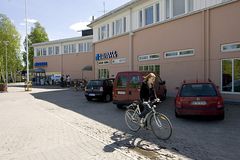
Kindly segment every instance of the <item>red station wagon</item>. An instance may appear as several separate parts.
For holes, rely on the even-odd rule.
[[[131,71],[127,71],[125,72],[119,72],[116,77],[113,86],[113,103],[117,105],[118,108],[124,108],[125,105],[128,105],[132,103],[133,101],[141,99],[140,98],[140,90],[141,84],[143,80],[143,77],[150,73],[150,72]],[[156,74],[155,84],[156,85],[154,85],[157,96],[159,98],[163,101],[166,97],[167,90],[165,85],[165,81],[161,81],[163,80],[158,76]]]
[[[176,117],[179,117],[183,115],[198,115],[213,116],[217,116],[220,120],[224,119],[224,106],[223,99],[218,89],[214,83],[209,80],[210,81],[202,81],[188,82],[184,81],[180,88],[177,88],[178,92],[175,99],[175,113]]]

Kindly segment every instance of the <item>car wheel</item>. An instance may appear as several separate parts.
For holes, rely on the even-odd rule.
[[[112,101],[111,100],[111,95],[110,94],[106,94],[104,100],[106,102]]]
[[[125,109],[124,105],[118,104],[116,105],[118,109]]]

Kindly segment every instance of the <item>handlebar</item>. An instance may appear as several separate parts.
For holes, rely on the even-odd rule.
[[[142,102],[151,106],[156,105],[162,102],[159,100],[161,99],[157,98],[155,99],[152,101],[145,102],[147,101],[144,102]]]

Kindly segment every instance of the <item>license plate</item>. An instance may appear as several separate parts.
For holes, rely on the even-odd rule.
[[[124,91],[118,91],[117,94],[120,95],[125,95],[127,93]]]
[[[193,100],[192,105],[206,105],[207,104],[206,101],[194,101]]]
[[[91,93],[90,92],[89,96],[95,96],[95,94]]]

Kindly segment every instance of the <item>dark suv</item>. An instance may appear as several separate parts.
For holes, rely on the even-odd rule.
[[[114,79],[100,79],[96,80],[90,80],[87,84],[85,88],[85,97],[86,97],[88,101],[90,101],[95,98],[100,99],[106,102],[108,102],[112,100],[112,95],[113,83]]]

